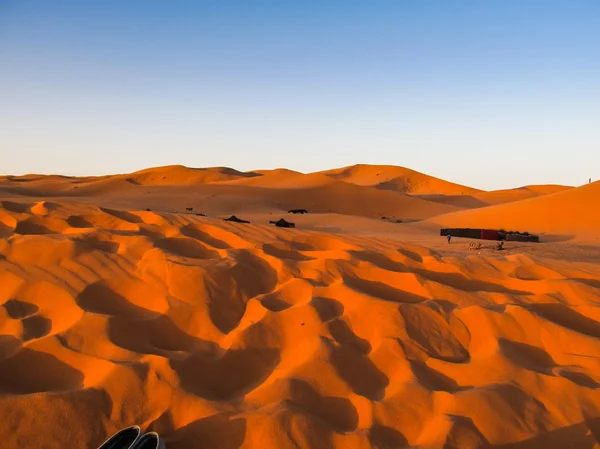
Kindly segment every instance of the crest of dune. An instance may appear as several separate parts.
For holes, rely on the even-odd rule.
[[[197,184],[227,181],[254,176],[253,174],[245,173],[226,167],[200,168],[192,168],[179,165],[157,167],[134,172],[125,177],[131,182],[143,185],[176,185]]]
[[[465,195],[480,192],[480,190],[450,182],[406,168],[397,166],[357,164],[353,166],[319,172],[335,179],[362,186],[370,186],[385,190],[390,190],[418,195]]]
[[[507,203],[546,195],[570,189],[571,187],[559,185],[531,185],[513,189],[499,190],[487,192],[480,192],[473,195],[474,198],[483,202],[489,205]]]

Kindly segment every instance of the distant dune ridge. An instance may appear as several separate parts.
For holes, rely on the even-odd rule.
[[[600,447],[600,182],[573,188],[562,186],[530,186],[488,193],[399,167],[361,165],[305,175],[287,169],[241,172],[227,168],[158,167],[127,174],[86,178],[32,175],[0,177],[0,447],[93,448],[119,428],[134,424],[161,433],[170,449],[308,449],[467,448],[551,449]],[[503,252],[486,242],[476,251],[468,251],[469,240],[456,238],[449,244],[439,234],[440,226],[483,227],[538,232],[547,243],[506,242]],[[294,228],[279,229],[268,222],[288,217],[289,209],[306,209],[309,213],[293,215]],[[225,222],[232,214],[251,223]]]
[[[557,185],[531,185],[513,189],[476,193],[473,197],[491,205],[494,204],[501,204],[520,200],[527,199],[554,193],[572,188],[572,187]]]
[[[408,221],[430,218],[437,215],[542,196],[571,188],[566,186],[527,186],[510,190],[487,192],[446,181],[402,167],[360,164],[352,166],[320,172],[306,174],[286,169],[264,170],[241,172],[227,167],[193,168],[177,165],[151,168],[127,174],[80,178],[54,175],[46,176],[40,175],[8,176],[0,177],[0,193],[34,197],[68,197],[119,196],[134,197],[141,194],[141,188],[150,188],[144,194],[170,195],[181,195],[177,189],[192,186],[197,188],[198,197],[208,194],[223,197],[251,197],[249,209],[273,209],[284,203],[290,208],[311,208],[316,212],[327,212],[370,217],[398,215]],[[217,206],[211,204],[209,208],[219,211]]]
[[[482,191],[473,188],[453,183],[440,179],[412,170],[403,167],[360,164],[348,167],[321,172],[322,173],[336,179],[363,186],[371,186],[381,189],[398,191],[403,193],[418,194],[424,195],[427,194],[453,195],[474,194]]]

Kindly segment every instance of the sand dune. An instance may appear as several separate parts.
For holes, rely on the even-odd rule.
[[[320,172],[335,179],[362,186],[370,186],[385,190],[391,190],[418,195],[464,195],[477,193],[482,191],[473,188],[453,183],[418,172],[404,167],[393,166],[360,164],[352,166]]]
[[[230,183],[271,188],[321,185],[326,184],[328,180],[335,180],[355,185],[418,195],[461,195],[474,194],[482,191],[476,189],[456,184],[402,167],[393,166],[359,165],[321,172],[306,174],[286,169],[262,170],[243,172],[224,167],[202,168],[191,168],[179,165],[155,167],[128,174],[78,178],[54,175],[33,175],[0,177],[0,185],[9,184],[41,190],[45,188],[54,191],[66,190],[75,186],[79,188],[118,181],[124,181],[134,185],[153,186],[205,184],[216,183]]]
[[[600,210],[596,205],[600,197],[600,181],[576,188],[561,190],[554,193],[519,201],[445,215],[433,218],[434,222],[444,226],[463,227],[485,227],[510,230],[510,229],[551,234],[556,234],[556,237],[567,237],[580,236],[598,239],[600,228]]]
[[[226,181],[251,177],[258,176],[257,174],[240,172],[233,169],[224,167],[202,168],[191,168],[180,165],[157,167],[135,172],[124,176],[128,181],[142,185],[173,185],[206,183]]]
[[[8,176],[0,177],[0,189],[14,193],[32,196],[49,196],[53,195],[76,196],[96,196],[114,192],[128,191],[141,186],[186,186],[219,182],[245,178],[260,175],[253,173],[244,173],[227,167],[201,168],[191,168],[179,165],[156,167],[127,174],[85,177],[71,177],[55,175],[40,175]]]
[[[380,216],[392,216],[405,220],[418,220],[446,213],[527,199],[557,192],[569,188],[564,186],[547,185],[541,186],[527,186],[515,189],[486,192],[449,182],[401,167],[391,166],[359,165],[322,172],[305,174],[287,169],[261,170],[242,172],[227,167],[194,168],[175,166],[156,167],[127,174],[92,177],[78,177],[33,175],[0,177],[0,195],[9,196],[21,195],[41,199],[46,197],[69,198],[128,196],[128,203],[132,203],[135,196],[150,195],[149,197],[140,197],[140,202],[155,202],[154,194],[161,196],[168,194],[181,196],[176,187],[195,187],[199,196],[209,199],[214,196],[234,198],[245,197],[252,198],[252,209],[293,208],[312,208],[318,212],[329,212],[373,217]],[[352,207],[337,207],[351,197],[358,199]],[[210,213],[221,213],[210,206],[206,210]],[[327,198],[320,202],[311,199],[321,197]],[[380,192],[388,192],[403,195],[393,196]],[[250,188],[244,192],[243,186]]]
[[[278,229],[260,224],[241,225],[188,214],[157,213],[51,200],[35,202],[6,199],[0,203],[0,399],[2,448],[41,447],[93,447],[117,428],[136,423],[164,435],[168,448],[394,448],[398,447],[465,448],[495,447],[528,448],[594,447],[600,427],[599,365],[600,313],[596,304],[600,289],[600,264],[578,264],[516,252],[461,256],[399,242],[409,237],[383,238],[300,229]],[[598,184],[516,203],[441,217],[445,220],[512,207],[539,211],[571,207],[565,213],[572,216],[598,195]],[[399,229],[388,223],[360,219],[363,226]],[[322,226],[329,218],[305,217]],[[545,219],[528,217],[528,226]],[[590,229],[597,217],[583,223]]]
[[[305,188],[333,184],[332,180],[362,186],[411,194],[416,197],[463,208],[470,208],[516,201],[531,198],[569,189],[571,187],[556,185],[532,185],[513,189],[485,192],[469,187],[453,183],[402,167],[359,164],[354,166],[314,173],[305,174],[288,169],[260,170],[241,172],[228,167],[194,168],[177,165],[150,168],[127,174],[86,177],[77,177],[50,175],[0,176],[0,187],[4,192],[21,193],[26,195],[35,196],[62,194],[79,196],[98,195],[108,191],[127,189],[133,186],[170,186],[216,184],[244,185],[267,188]]]
[[[419,448],[594,448],[600,445],[600,258],[594,234],[600,229],[597,207],[600,183],[567,190],[552,186],[527,189],[542,196],[467,211],[434,201],[387,189],[363,176],[361,186],[329,175],[272,170],[243,173],[221,168],[196,170],[175,166],[129,174],[90,178],[27,176],[0,179],[0,435],[3,448],[92,448],[117,429],[134,423],[163,434],[168,448]],[[511,244],[500,254],[486,245],[475,254],[458,238],[449,245],[439,235],[439,224],[516,228],[586,239],[586,244]],[[297,229],[278,229],[266,223],[282,216],[297,222]],[[401,225],[379,219],[381,214],[429,220]],[[225,223],[221,218],[235,213],[251,220],[252,224]],[[309,215],[288,216],[290,207],[307,207]],[[487,192],[448,196],[476,199]],[[419,188],[435,190],[435,182]],[[200,209],[211,217],[195,216]]]
[[[477,193],[472,197],[489,205],[500,204],[538,197],[570,189],[571,187],[559,185],[531,185],[513,189],[501,190]]]
[[[93,204],[122,205],[135,205],[139,208],[153,207],[163,211],[193,207],[202,212],[214,215],[231,215],[233,210],[246,213],[279,211],[284,212],[290,209],[303,208],[319,213],[333,213],[379,218],[385,216],[407,221],[419,220],[437,215],[456,211],[460,208],[409,196],[402,193],[360,186],[336,180],[321,174],[304,174],[287,170],[242,173],[231,169],[192,169],[181,166],[170,166],[150,169],[126,175],[119,175],[91,178],[62,178],[49,180],[42,177],[16,183],[10,180],[0,183],[0,196],[7,193],[41,200],[47,198],[67,198],[88,201],[91,197]],[[194,195],[190,195],[190,188],[194,188]]]
[[[305,174],[293,171],[282,169],[259,172],[260,176],[253,177],[242,179],[233,180],[227,184],[251,186],[265,188],[290,188],[295,189],[316,187],[341,184],[327,176],[318,173],[312,174]]]
[[[557,185],[531,185],[518,188],[485,192],[478,192],[466,195],[444,194],[428,194],[414,195],[417,197],[426,200],[468,209],[483,207],[492,205],[508,203],[543,196],[572,188],[572,187]]]

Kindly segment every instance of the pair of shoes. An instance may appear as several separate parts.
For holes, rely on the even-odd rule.
[[[158,434],[154,432],[150,432],[143,434],[139,426],[131,426],[119,431],[113,435],[101,445],[100,445],[98,449],[166,449],[164,443],[160,438]]]

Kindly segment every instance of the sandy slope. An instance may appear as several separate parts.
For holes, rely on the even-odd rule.
[[[597,239],[600,235],[600,182],[596,182],[579,187],[560,191],[550,194],[519,201],[445,215],[433,218],[432,221],[443,226],[462,227],[482,227],[511,229],[552,234],[564,237],[578,236]]]
[[[453,252],[406,244],[402,225],[338,215],[334,225],[370,228],[380,237],[299,229],[285,230],[258,224],[241,225],[190,215],[115,209],[80,203],[82,199],[35,201],[2,200],[0,208],[0,432],[3,448],[91,448],[117,428],[135,423],[163,434],[169,448],[402,448],[594,448],[600,436],[600,264],[584,257],[576,262],[542,256],[522,253],[517,248],[502,255],[489,250],[474,255],[453,244]],[[593,200],[597,185],[546,197],[552,205]],[[333,216],[294,217],[308,227],[325,226]],[[196,194],[188,189],[188,201]]]
[[[156,167],[135,172],[129,175],[124,175],[125,178],[138,184],[145,185],[182,185],[218,182],[254,177],[260,175],[253,173],[245,173],[229,168],[223,167],[201,168],[191,168],[179,165],[172,166]]]
[[[570,189],[571,187],[559,185],[531,185],[518,188],[477,193],[472,197],[489,205],[500,204],[523,200],[533,198],[550,194]]]
[[[397,175],[395,189],[382,188],[370,167],[348,177],[275,170],[244,173],[224,168],[194,169],[172,166],[113,176],[82,178],[32,175],[0,178],[0,448],[92,448],[115,429],[136,423],[165,435],[168,449],[309,448],[586,448],[600,448],[600,244],[598,240],[600,183],[568,190],[552,186],[527,188],[530,193],[478,192],[458,196],[442,180],[403,184]],[[476,253],[467,251],[467,242],[456,239],[450,246],[439,235],[439,224],[516,228],[586,239],[586,243],[507,244],[504,253],[494,252],[489,244]],[[482,207],[469,202],[486,195],[499,200],[514,196],[510,203],[464,211],[444,203],[443,198],[462,198],[461,208]],[[297,229],[278,229],[265,224],[282,216],[297,223]],[[380,219],[380,215],[429,220],[411,224],[397,224]],[[219,218],[235,214],[251,220],[250,225],[229,224]],[[285,212],[296,207],[311,209],[311,214],[293,217]],[[402,186],[412,186],[426,196],[418,197],[405,194]],[[213,218],[194,215],[201,210]]]
[[[353,166],[330,170],[320,173],[342,181],[363,186],[371,186],[386,190],[391,190],[418,195],[466,195],[481,192],[480,190],[446,181],[407,168],[395,166],[359,164]]]
[[[32,175],[0,177],[0,195],[23,195],[42,199],[46,197],[98,197],[149,194],[156,192],[161,195],[176,187],[195,188],[199,197],[210,198],[214,195],[237,198],[244,196],[253,198],[253,203],[264,202],[262,209],[283,208],[311,208],[318,212],[329,212],[373,217],[390,216],[406,220],[418,220],[449,212],[523,200],[553,193],[570,188],[565,186],[545,185],[487,192],[449,182],[402,167],[373,165],[359,165],[315,173],[305,174],[287,169],[265,170],[242,172],[227,167],[191,168],[179,165],[148,168],[129,174],[111,175],[95,177],[77,177]],[[337,207],[348,202],[348,198],[357,198],[350,207]],[[178,194],[176,188],[169,193]],[[313,201],[322,197],[325,201]]]
[[[94,178],[30,177],[0,181],[0,196],[8,194],[30,197],[41,200],[47,198],[76,198],[86,200],[93,197],[93,202],[103,204],[133,204],[137,208],[157,207],[163,211],[193,207],[202,212],[214,215],[263,211],[284,211],[297,208],[304,208],[314,212],[364,216],[373,218],[392,217],[406,221],[419,220],[437,215],[457,211],[461,208],[413,197],[399,192],[382,190],[372,187],[364,187],[336,180],[321,174],[303,174],[286,170],[244,173],[229,169],[192,169],[180,166],[169,166],[150,169],[126,175],[118,175]]]
[[[444,194],[414,195],[418,198],[467,209],[483,207],[492,205],[508,203],[542,196],[570,189],[573,187],[558,185],[531,185],[518,188],[475,193],[467,195]]]

